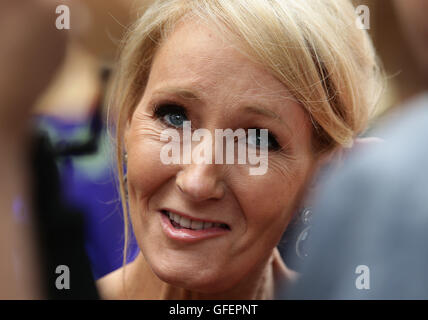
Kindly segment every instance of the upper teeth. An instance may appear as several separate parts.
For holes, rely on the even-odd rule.
[[[210,228],[215,227],[220,227],[223,225],[220,223],[204,222],[202,221],[192,220],[174,213],[167,211],[167,215],[168,215],[170,219],[174,221],[182,227],[187,228],[193,229],[194,230],[198,230]]]

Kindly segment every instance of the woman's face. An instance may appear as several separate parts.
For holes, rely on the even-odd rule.
[[[204,292],[227,290],[249,275],[255,273],[268,260],[292,216],[301,192],[312,171],[314,162],[311,150],[311,130],[310,121],[300,105],[293,100],[283,85],[261,66],[251,61],[204,25],[194,23],[179,25],[159,49],[154,59],[146,89],[132,116],[125,133],[125,145],[128,155],[128,182],[130,213],[135,234],[143,255],[157,276],[170,284]],[[268,168],[264,175],[249,175],[249,164],[212,164],[163,164],[160,158],[161,149],[169,142],[160,140],[161,131],[170,128],[180,130],[184,121],[191,121],[192,130],[203,127],[213,134],[215,129],[241,129],[260,128],[269,130]],[[248,141],[247,148],[257,148],[257,140]],[[180,226],[169,218],[169,212],[173,213]]]

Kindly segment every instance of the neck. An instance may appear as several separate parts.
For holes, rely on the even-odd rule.
[[[243,300],[256,299],[273,299],[276,287],[279,282],[283,283],[293,279],[295,277],[295,273],[287,268],[284,264],[276,247],[270,256],[248,276],[243,279],[235,286],[227,291],[215,293],[207,293],[199,292],[173,286],[159,279],[153,272],[141,253],[138,256],[135,261],[128,265],[125,269],[125,273],[124,284],[125,282],[124,298],[131,299],[163,299],[176,300],[189,299],[196,300],[200,299],[207,300],[230,300],[239,299]]]

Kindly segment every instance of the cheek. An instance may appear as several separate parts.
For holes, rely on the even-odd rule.
[[[171,165],[166,165],[161,162],[160,155],[160,151],[166,142],[160,141],[161,130],[149,121],[134,121],[129,129],[127,137],[127,147],[128,161],[127,165],[129,202],[130,214],[133,228],[141,249],[149,243],[152,245],[154,239],[147,239],[147,234],[156,235],[156,230],[152,230],[154,223],[148,223],[152,216],[150,213],[151,208],[149,204],[153,203],[150,201],[175,174],[176,169]]]
[[[150,193],[152,189],[155,189],[162,179],[162,172],[161,168],[162,164],[159,160],[159,152],[155,146],[148,147],[142,140],[141,143],[137,144],[129,149],[128,156],[128,167],[127,169],[128,173],[129,191],[133,193],[136,191],[146,194]]]
[[[127,140],[128,156],[128,162],[127,166],[130,197],[133,197],[137,195],[141,198],[149,197],[163,182],[170,177],[173,170],[173,166],[164,165],[161,161],[160,156],[161,150],[165,143],[160,140],[161,131],[152,120],[144,120],[133,120]]]
[[[240,183],[236,191],[239,195],[238,197],[245,216],[247,227],[247,233],[249,237],[258,237],[258,239],[266,239],[266,242],[273,242],[279,240],[289,222],[298,206],[299,199],[306,180],[308,166],[304,165],[305,161],[302,161],[300,165],[293,167],[293,175],[278,175],[276,170],[269,170],[264,176],[247,176],[245,183]]]
[[[141,222],[148,215],[144,214],[148,211],[148,200],[150,196],[156,189],[162,179],[159,168],[159,162],[156,156],[158,154],[153,144],[150,148],[145,142],[145,139],[139,138],[131,140],[128,145],[128,161],[127,168],[128,188],[129,206],[131,219],[134,230],[137,234],[142,234],[141,229],[139,229],[145,225]]]
[[[248,228],[260,229],[264,230],[283,225],[291,209],[294,196],[294,190],[290,190],[285,184],[268,179],[264,181],[258,181],[251,184],[253,186],[246,192],[246,196],[249,199],[245,205],[244,212],[246,213],[246,217]]]

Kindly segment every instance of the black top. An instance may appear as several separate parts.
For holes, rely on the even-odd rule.
[[[34,136],[32,147],[31,166],[33,174],[33,185],[34,221],[38,243],[41,275],[44,295],[47,299],[99,299],[89,261],[84,248],[84,219],[82,213],[65,204],[62,199],[59,172],[55,160],[55,151],[46,134],[37,131]],[[57,266],[66,265],[69,271],[69,289],[63,287],[63,277],[67,276],[63,270],[57,270]],[[60,282],[59,289],[56,282]]]

